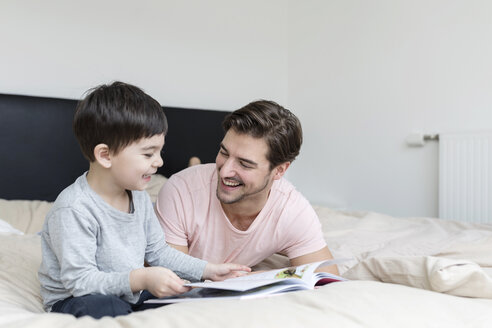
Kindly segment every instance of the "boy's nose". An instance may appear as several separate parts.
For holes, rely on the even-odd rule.
[[[163,164],[163,160],[161,156],[159,154],[157,158],[158,159],[154,162],[154,166],[159,167],[161,167]]]

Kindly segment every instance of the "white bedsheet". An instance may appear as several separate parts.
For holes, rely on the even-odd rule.
[[[36,234],[16,235],[0,235],[0,323],[8,327],[213,327],[425,327],[492,327],[492,303],[490,270],[492,262],[492,226],[467,224],[435,219],[419,218],[398,219],[374,213],[346,213],[318,207],[317,211],[323,224],[325,236],[335,257],[355,257],[354,262],[341,264],[340,269],[344,276],[355,280],[327,285],[316,290],[291,293],[267,298],[250,300],[222,300],[175,304],[126,316],[96,320],[89,318],[76,319],[72,316],[43,312],[36,273],[41,259],[39,238]],[[277,257],[264,262],[266,266],[281,265],[284,259]],[[14,227],[19,228],[13,220],[9,220]]]

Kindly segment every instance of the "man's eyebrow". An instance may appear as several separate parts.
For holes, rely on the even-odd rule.
[[[258,165],[259,164],[251,160],[244,158],[239,157],[238,159],[241,161],[245,162],[253,166],[257,167]],[[221,143],[220,146],[221,149],[227,152],[228,152],[226,147]]]
[[[239,158],[240,161],[246,162],[251,165],[257,167],[258,165],[257,163],[251,160],[243,158]]]

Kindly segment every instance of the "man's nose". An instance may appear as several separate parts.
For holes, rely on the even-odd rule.
[[[225,160],[221,168],[220,169],[220,173],[221,177],[232,177],[236,175],[235,165],[233,160],[230,158],[229,158]]]

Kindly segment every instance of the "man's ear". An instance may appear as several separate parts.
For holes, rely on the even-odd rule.
[[[112,164],[111,161],[111,155],[109,149],[109,147],[105,144],[99,144],[95,146],[94,151],[95,160],[103,167],[106,168],[110,168]]]
[[[284,163],[283,163],[274,168],[274,172],[275,172],[274,176],[274,180],[278,180],[278,179],[282,178],[289,166],[290,166],[291,162],[286,162]]]

